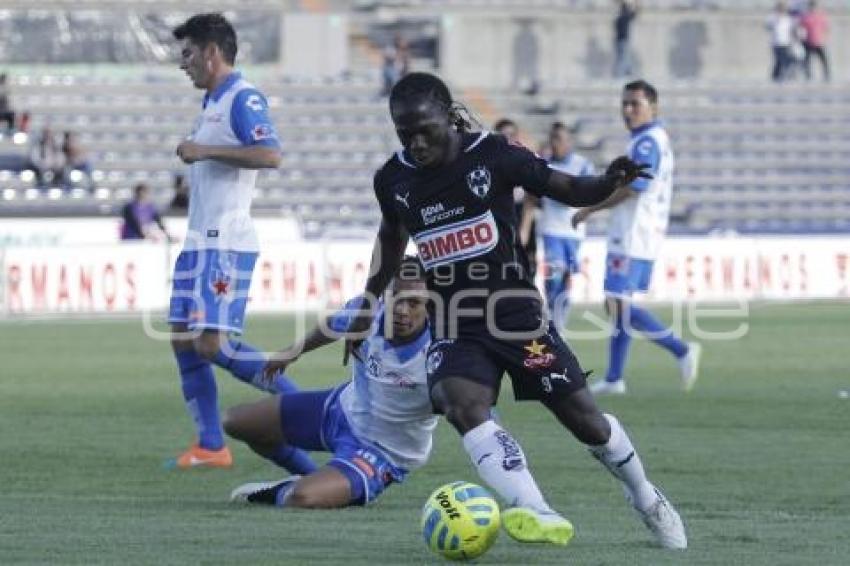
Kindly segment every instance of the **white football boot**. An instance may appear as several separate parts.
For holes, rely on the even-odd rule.
[[[681,386],[683,391],[687,392],[692,390],[699,376],[699,367],[702,350],[702,346],[696,342],[688,342],[688,353],[683,357],[678,359],[678,363],[680,367]]]
[[[625,395],[627,392],[626,385],[624,379],[620,379],[614,382],[611,382],[604,380],[598,380],[588,385],[589,390],[594,396],[603,395]]]
[[[684,525],[678,513],[662,493],[655,487],[657,499],[646,511],[635,508],[645,524],[653,534],[661,547],[668,549],[687,549],[687,538]]]

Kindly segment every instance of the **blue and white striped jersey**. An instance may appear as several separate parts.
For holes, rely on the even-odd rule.
[[[201,160],[190,165],[188,176],[190,194],[187,235],[184,250],[215,248],[236,251],[256,252],[260,248],[250,215],[250,209],[258,170],[241,168],[214,160]],[[278,135],[268,115],[268,104],[265,97],[235,71],[214,91],[205,95],[201,114],[196,121],[190,139],[202,145],[235,146],[265,145],[279,147]]]
[[[672,193],[672,182],[674,167],[674,157],[669,137],[667,133],[658,122],[652,122],[632,131],[626,154],[636,162],[649,164],[651,173],[655,176],[652,180],[640,178],[632,183],[631,187],[638,192],[637,196],[625,200],[611,209],[608,232],[608,252],[646,260],[655,260],[660,250],[668,227]]]
[[[427,352],[430,342],[430,329],[427,325],[413,341],[402,345],[393,345],[384,335],[383,303],[368,338],[361,345],[359,355],[363,361],[355,360],[351,382],[345,386],[340,395],[341,406],[356,436],[383,449],[394,464],[411,470],[426,463],[432,447],[432,434],[439,418],[433,414],[427,382],[426,364]],[[331,319],[331,329],[343,332],[348,326],[352,312],[360,302],[355,299]]]

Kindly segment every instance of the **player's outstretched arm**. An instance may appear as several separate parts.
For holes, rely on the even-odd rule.
[[[177,155],[184,163],[188,164],[204,160],[215,160],[236,167],[248,169],[278,168],[281,162],[281,152],[279,148],[271,145],[225,146],[202,145],[186,139],[178,147],[176,151]]]
[[[586,221],[589,216],[598,211],[613,207],[624,201],[636,193],[630,186],[625,186],[618,189],[606,199],[602,202],[594,205],[582,208],[575,213],[571,220],[571,225],[575,228],[581,223]]]
[[[399,223],[383,218],[373,248],[368,280],[365,289],[367,296],[378,297],[384,292],[401,264],[409,237],[404,227]]]
[[[645,171],[648,166],[639,164],[624,156],[620,156],[608,166],[604,175],[598,176],[572,176],[554,169],[542,194],[567,205],[577,207],[583,207],[596,205],[605,201],[618,189],[628,185],[638,178],[652,178],[651,174]]]
[[[371,326],[378,298],[383,294],[401,264],[409,237],[405,228],[394,217],[389,219],[384,214],[374,245],[365,292],[366,302],[361,315],[354,318],[348,328],[349,337],[346,342],[343,364],[346,366],[350,355],[357,357],[357,350],[364,337],[356,335],[365,333]]]
[[[331,330],[333,326],[330,317],[324,325],[316,325],[306,337],[299,341],[272,354],[263,370],[265,379],[271,381],[278,372],[283,372],[302,355],[332,343],[342,335]]]

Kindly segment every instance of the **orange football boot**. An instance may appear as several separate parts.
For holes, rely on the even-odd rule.
[[[176,461],[176,468],[187,469],[200,467],[223,468],[228,468],[232,466],[233,462],[232,456],[229,448],[225,446],[218,450],[210,450],[202,448],[199,445],[195,444],[180,456]]]

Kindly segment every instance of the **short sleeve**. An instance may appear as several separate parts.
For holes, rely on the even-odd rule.
[[[330,330],[339,333],[343,333],[348,330],[352,322],[359,313],[364,304],[364,297],[361,295],[349,300],[340,310],[328,317],[328,326]]]
[[[280,147],[280,142],[274,126],[268,114],[268,104],[266,98],[256,89],[248,88],[240,91],[235,95],[231,108],[231,127],[237,138],[246,146],[259,145],[274,147]]]
[[[501,173],[508,182],[510,189],[518,185],[537,196],[542,196],[553,171],[545,160],[521,145],[509,142],[500,136],[497,148],[498,156],[498,166]]]
[[[374,191],[379,204],[383,219],[390,224],[399,224],[399,218],[392,200],[391,188],[385,180],[386,176],[383,167],[375,173],[373,183]]]
[[[643,136],[634,142],[629,157],[637,163],[649,165],[648,172],[657,175],[660,163],[660,150],[657,141],[650,136]],[[637,178],[630,186],[633,190],[642,191],[647,189],[651,180],[643,178]]]

